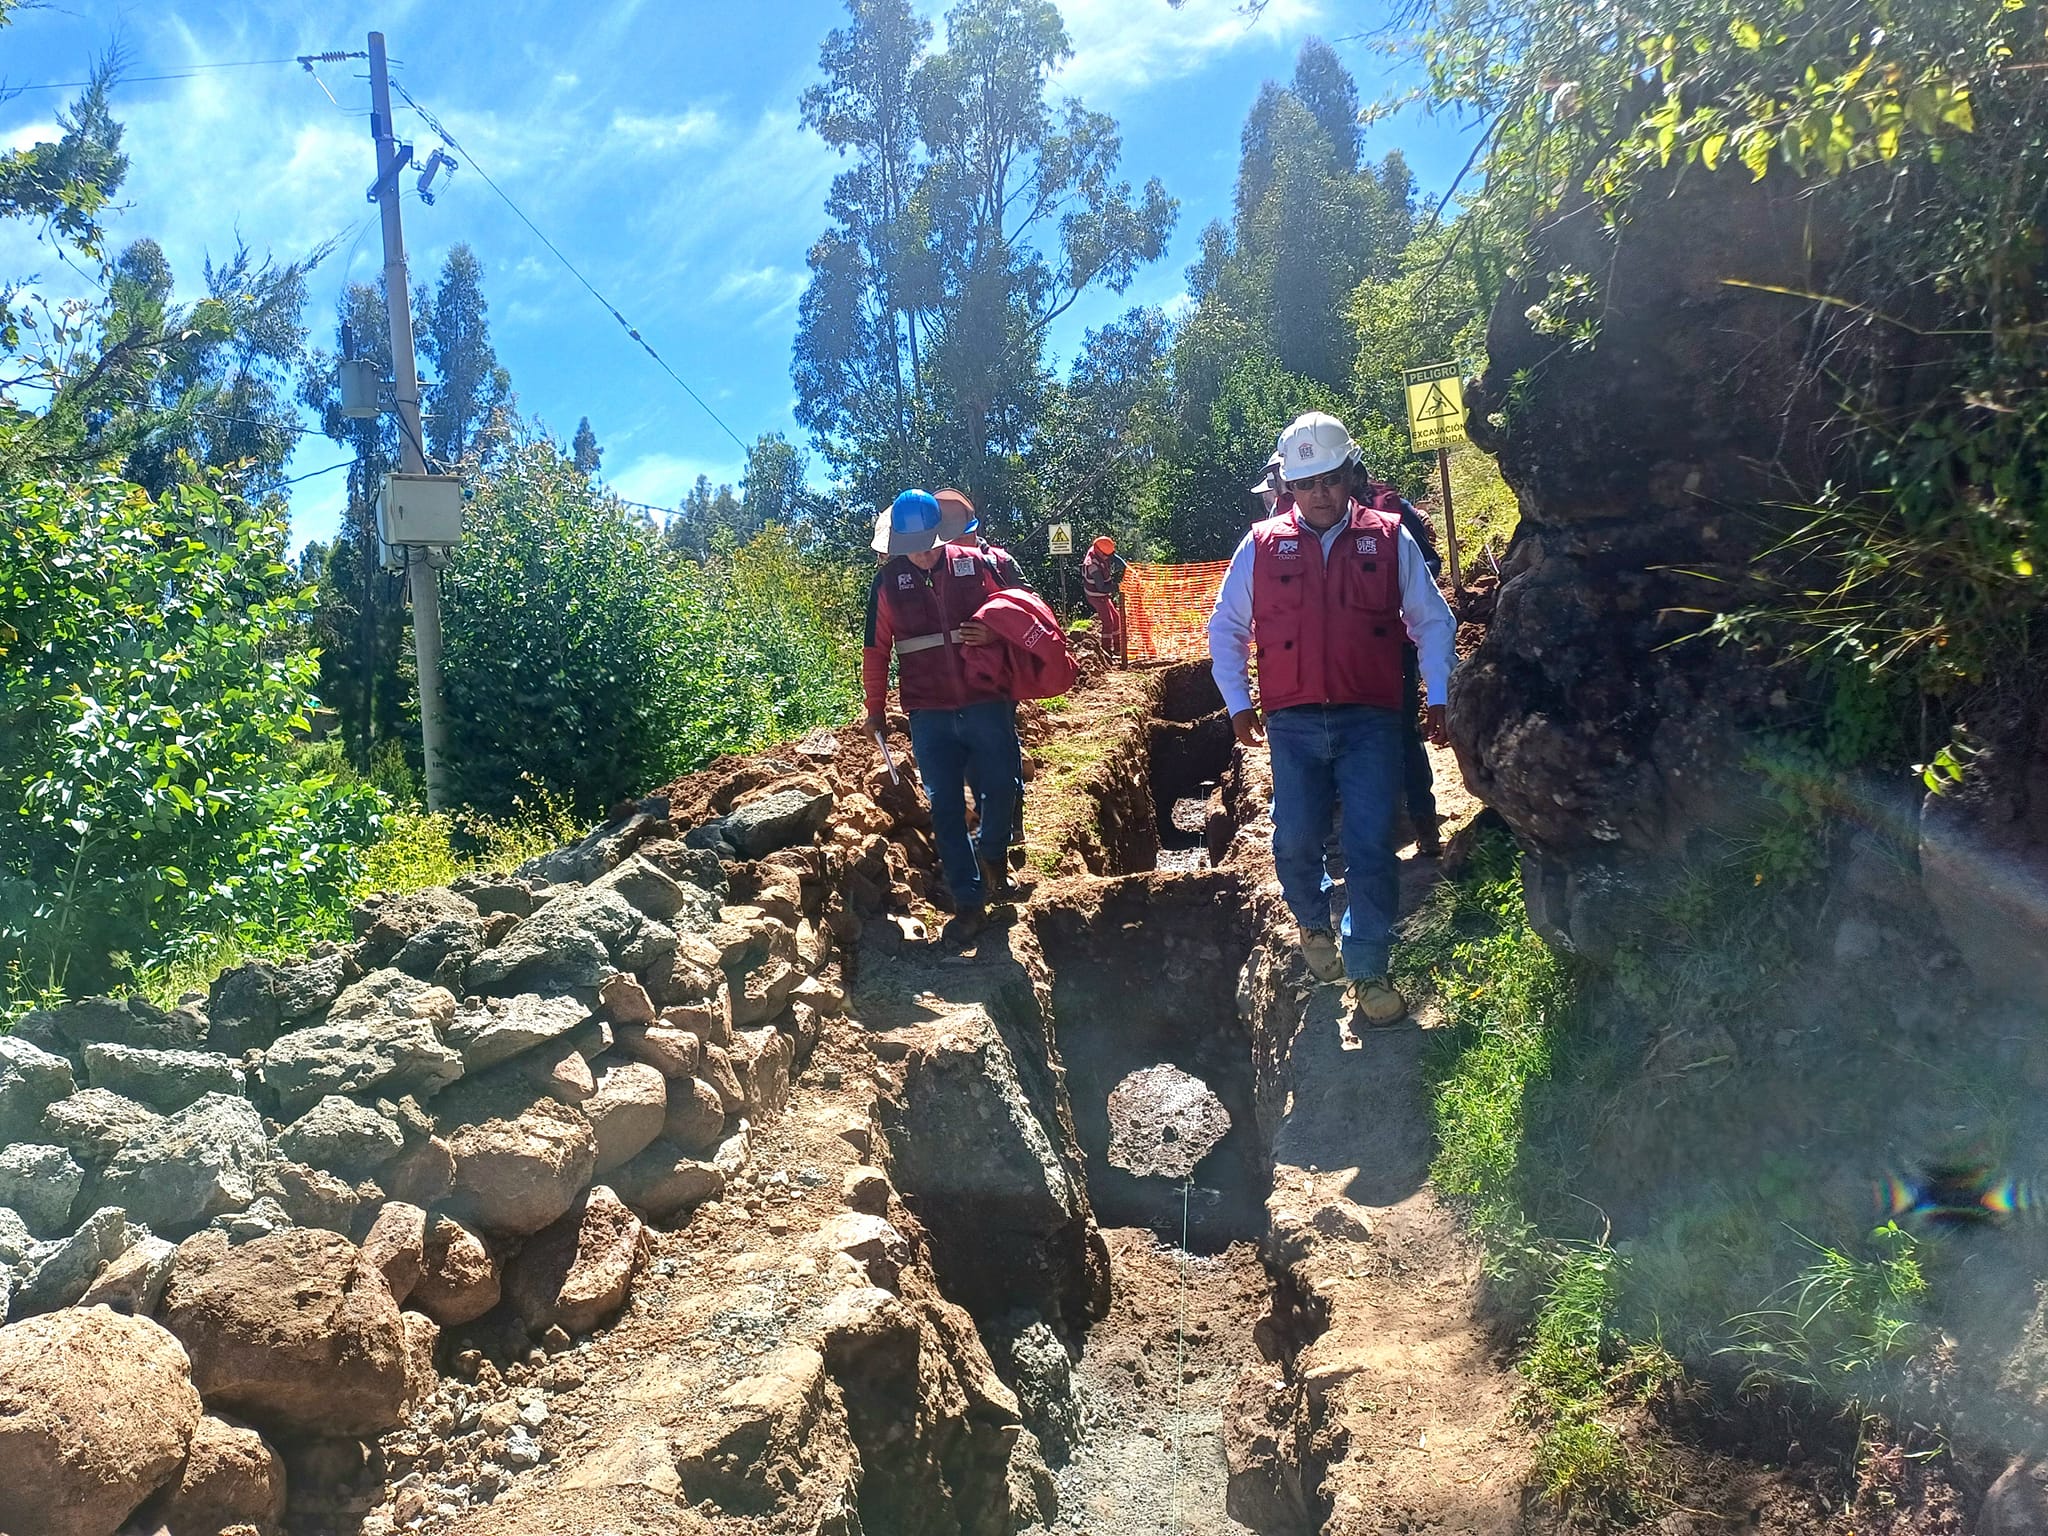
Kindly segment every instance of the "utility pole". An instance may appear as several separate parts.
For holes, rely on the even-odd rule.
[[[384,278],[403,471],[414,476],[426,473],[408,277],[400,217],[399,173],[403,165],[393,129],[385,38],[373,31],[367,39],[373,104],[371,123],[377,158],[376,196],[380,207],[384,253]],[[406,547],[405,559],[414,628],[426,793],[430,812],[446,809],[445,763],[446,728],[441,689],[441,622],[437,574],[427,548]]]

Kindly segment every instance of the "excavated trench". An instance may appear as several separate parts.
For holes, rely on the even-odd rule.
[[[1059,1484],[1062,1516],[1051,1532],[1248,1532],[1232,1514],[1226,1446],[1231,1405],[1247,1380],[1263,1384],[1287,1369],[1275,1354],[1276,1280],[1261,1258],[1272,1169],[1270,1130],[1259,1121],[1252,1042],[1239,1006],[1240,980],[1259,936],[1237,873],[1210,867],[1236,829],[1218,787],[1231,760],[1229,721],[1206,667],[1181,666],[1160,675],[1153,713],[1129,744],[1130,761],[1104,778],[1103,824],[1151,823],[1157,834],[1156,866],[1142,846],[1128,848],[1109,875],[1048,894],[1028,912],[1049,995],[1047,1043],[1063,1082],[1091,1206],[1109,1254],[1109,1310],[1068,1344],[1068,1397],[1060,1422],[1036,1424]],[[1206,1132],[1159,1104],[1163,1154],[1171,1163],[1177,1135],[1214,1136],[1217,1104],[1229,1126],[1182,1178],[1127,1168],[1131,1109],[1148,1082],[1183,1073],[1210,1097]],[[1267,1521],[1259,1529],[1289,1533],[1310,1526]]]

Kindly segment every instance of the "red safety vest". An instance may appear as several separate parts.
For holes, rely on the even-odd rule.
[[[1267,712],[1303,705],[1367,705],[1398,710],[1403,703],[1402,624],[1399,573],[1399,516],[1352,503],[1349,522],[1338,534],[1325,561],[1318,532],[1299,520],[1293,509],[1254,525],[1253,622],[1259,704]]]
[[[898,688],[904,710],[955,709],[1007,695],[986,686],[966,670],[957,631],[1001,585],[975,543],[956,543],[943,546],[943,558],[929,573],[903,556],[891,558],[878,574],[878,598],[886,605],[898,669]]]

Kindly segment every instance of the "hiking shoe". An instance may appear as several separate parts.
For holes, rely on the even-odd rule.
[[[1324,928],[1300,928],[1298,932],[1299,947],[1308,969],[1317,981],[1327,983],[1344,980],[1343,963],[1332,931]]]
[[[1408,1014],[1408,1003],[1387,977],[1353,978],[1347,988],[1347,999],[1353,1010],[1369,1024],[1375,1026],[1391,1025]]]
[[[970,944],[989,927],[990,920],[985,908],[977,908],[955,914],[946,924],[940,933],[939,942],[942,947],[960,949]]]
[[[1422,858],[1441,858],[1443,847],[1440,836],[1433,832],[1423,836],[1419,836],[1415,843],[1416,856]]]
[[[1000,865],[987,860],[981,860],[980,865],[986,897],[991,901],[1015,902],[1024,900],[1029,894],[1029,887],[1014,877],[1005,863]]]

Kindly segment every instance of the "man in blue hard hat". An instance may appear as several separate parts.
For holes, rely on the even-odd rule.
[[[955,910],[941,937],[950,945],[967,944],[987,926],[987,902],[1021,894],[1008,873],[1006,847],[1021,782],[1021,745],[1016,729],[1014,699],[978,685],[962,662],[962,648],[996,643],[996,636],[972,617],[989,595],[1006,587],[993,564],[925,490],[904,491],[878,518],[872,545],[884,558],[871,590],[862,668],[867,730],[884,736],[890,660],[896,661],[900,699],[909,718],[911,740],[930,805],[937,848]],[[981,835],[972,837],[966,827],[966,785],[970,777],[982,793]]]

